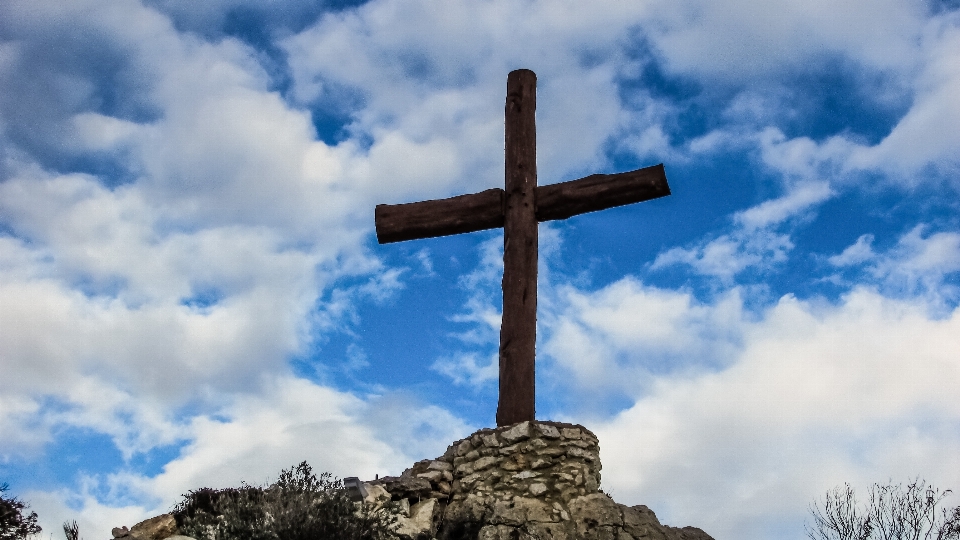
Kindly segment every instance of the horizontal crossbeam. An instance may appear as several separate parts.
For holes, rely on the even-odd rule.
[[[494,188],[479,193],[464,195],[443,199],[393,205],[380,204],[375,207],[375,223],[378,243],[383,244],[409,240],[445,236],[503,227],[504,221],[503,201],[504,197],[504,189]]]
[[[393,205],[376,205],[375,220],[378,243],[383,244],[416,239],[437,237],[503,227],[504,221],[504,190],[496,188],[482,192],[443,199]],[[582,214],[659,198],[671,193],[661,164],[628,172],[613,174],[596,174],[581,179],[535,187],[536,217],[539,222],[563,219]]]
[[[535,191],[536,205],[536,217],[539,222],[564,219],[577,215],[640,202],[670,195],[670,190],[666,179],[663,164],[617,174],[595,174],[581,179],[537,187]]]

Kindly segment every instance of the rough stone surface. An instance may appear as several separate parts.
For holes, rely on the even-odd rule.
[[[172,514],[168,513],[148,519],[138,523],[128,530],[127,527],[115,528],[112,531],[114,538],[128,540],[164,540],[178,533],[176,522]]]
[[[653,512],[645,506],[628,507],[617,503],[599,490],[601,466],[597,436],[582,426],[552,422],[523,422],[510,426],[481,430],[451,445],[441,458],[419,462],[398,477],[386,477],[366,483],[367,493],[386,493],[404,509],[397,531],[407,540],[712,540],[709,535],[694,527],[677,528],[661,525]]]
[[[420,501],[409,508],[408,515],[399,517],[395,531],[402,537],[409,538],[431,538],[435,535],[440,519],[439,511],[440,505],[437,499],[430,498]]]

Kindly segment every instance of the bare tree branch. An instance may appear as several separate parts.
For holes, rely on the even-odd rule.
[[[960,506],[949,510],[940,507],[944,498],[951,494],[951,490],[940,490],[918,478],[905,486],[890,482],[884,485],[874,484],[869,491],[869,500],[862,508],[858,503],[853,489],[849,484],[829,490],[821,502],[816,502],[810,507],[813,523],[804,525],[807,536],[813,540],[960,540]]]

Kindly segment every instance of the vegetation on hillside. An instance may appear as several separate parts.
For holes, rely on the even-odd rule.
[[[391,505],[380,507],[367,504],[358,504],[350,499],[340,480],[334,478],[327,472],[317,477],[305,461],[289,470],[282,471],[276,483],[263,487],[244,485],[240,487],[216,490],[205,488],[189,492],[173,511],[181,533],[198,539],[215,540],[310,540],[330,538],[357,540],[385,540],[398,538],[392,529],[397,517]]]
[[[7,498],[4,494],[8,491],[10,486],[3,482],[0,486],[0,540],[21,540],[30,535],[41,533],[41,528],[37,523],[38,517],[36,512],[24,513],[28,506],[14,497]]]

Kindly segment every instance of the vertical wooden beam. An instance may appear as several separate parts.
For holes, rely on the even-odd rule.
[[[499,358],[499,399],[496,419],[498,427],[535,419],[535,358],[538,238],[535,193],[537,183],[535,110],[536,106],[536,75],[530,70],[521,69],[512,72],[508,75],[505,111],[505,186],[503,304]]]

